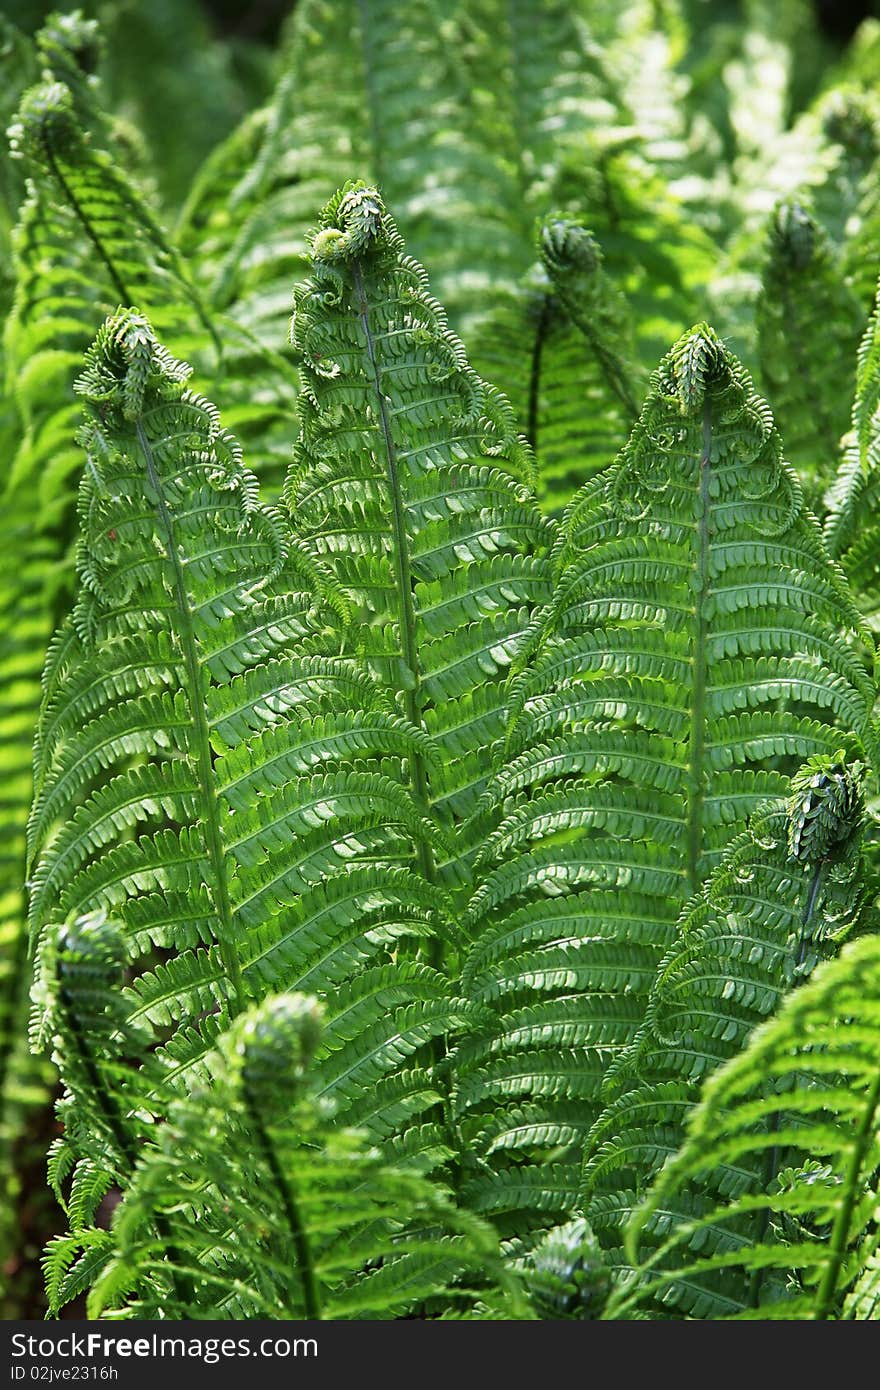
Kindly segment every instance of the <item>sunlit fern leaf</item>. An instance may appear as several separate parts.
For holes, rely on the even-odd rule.
[[[753,1029],[778,1009],[787,992],[809,978],[818,961],[835,954],[842,940],[871,921],[859,851],[863,822],[863,768],[821,756],[807,762],[795,777],[789,799],[761,807],[748,831],[736,838],[701,894],[682,913],[675,943],[660,966],[636,1043],[615,1066],[606,1089],[617,1092],[596,1123],[585,1146],[585,1202],[603,1212],[602,1242],[624,1266],[621,1230],[629,1217],[624,1195],[641,1191],[680,1144],[706,1078],[743,1050]],[[664,1290],[663,1308],[701,1316],[716,1316],[738,1300],[744,1306],[757,1300],[762,1290],[738,1273],[714,1286],[686,1281]],[[766,1185],[789,1165],[783,1149],[756,1167],[722,1166],[706,1174],[700,1188],[701,1203],[748,1183]],[[663,1224],[642,1235],[641,1258],[665,1233]],[[746,1234],[762,1239],[763,1214]],[[609,1220],[608,1199],[616,1198],[615,1220]],[[665,1219],[675,1219],[674,1201],[665,1208]],[[782,1123],[774,1114],[771,1129]]]
[[[732,125],[737,137],[738,153],[735,172],[744,196],[760,196],[771,161],[768,156],[771,145],[777,144],[812,97],[822,71],[825,51],[812,6],[805,0],[747,0],[743,8],[745,24],[739,40],[740,55],[724,69],[724,79],[728,89]]]
[[[880,512],[880,492],[877,487],[880,474],[880,337],[878,331],[880,308],[876,302],[858,351],[851,431],[844,441],[843,457],[828,495],[829,512],[825,527],[825,538],[830,552],[840,563],[872,628],[876,630],[880,605],[880,571],[878,567],[877,523]]]
[[[487,144],[487,128],[468,131],[475,118],[460,51],[450,44],[435,6],[421,0],[402,11],[385,0],[308,1],[293,15],[280,81],[265,119],[249,118],[246,132],[234,134],[214,168],[229,193],[224,200],[206,186],[199,206],[192,202],[180,233],[189,256],[203,265],[217,307],[235,309],[235,317],[265,341],[276,342],[278,317],[288,310],[290,282],[304,271],[308,234],[317,210],[356,168],[371,170],[394,205],[415,225],[427,226],[433,247],[448,247],[453,222],[457,236],[474,237],[467,249],[493,248],[495,262],[507,260],[505,219],[515,191],[513,172]],[[237,161],[239,178],[234,185],[229,174]],[[215,214],[203,215],[204,194]],[[474,267],[477,284],[486,278]],[[340,65],[348,80],[339,82]]]
[[[435,749],[429,733],[394,711],[387,692],[350,657],[338,656],[350,608],[321,563],[288,536],[280,516],[259,504],[255,481],[210,403],[183,388],[188,370],[159,346],[144,318],[128,310],[108,322],[90,353],[78,387],[90,417],[82,436],[88,457],[80,496],[79,601],[49,650],[35,760],[35,795],[31,818],[31,921],[38,938],[48,924],[104,909],[120,920],[131,955],[125,1017],[154,1040],[150,1105],[204,1073],[204,1055],[226,1013],[282,984],[303,983],[331,994],[327,1082],[341,1110],[370,1094],[359,1121],[384,1138],[399,1139],[420,1163],[418,1124],[441,1102],[436,1084],[422,1071],[434,1045],[464,1017],[443,980],[415,964],[385,969],[403,937],[434,952],[453,936],[452,907],[422,868],[426,853],[450,853],[448,841],[407,789],[407,767],[434,767]],[[404,1069],[408,1079],[399,1093],[383,1083]]]
[[[778,205],[770,226],[757,319],[761,378],[785,444],[786,456],[797,471],[810,504],[821,517],[824,493],[835,473],[840,440],[848,424],[849,400],[828,364],[850,363],[855,355],[862,318],[859,304],[846,285],[826,239],[809,210],[797,200]]]
[[[831,264],[865,311],[870,301],[874,283],[864,286],[864,256],[859,263],[859,284],[854,283],[853,268],[861,253],[857,248],[862,232],[862,220],[877,182],[875,173],[878,127],[876,103],[856,92],[836,91],[821,96],[773,146],[771,161],[754,177],[747,173],[735,193],[737,210],[723,257],[715,268],[708,290],[713,320],[752,371],[759,367],[756,314],[761,293],[761,274],[767,258],[767,229],[779,204],[797,202],[809,208],[831,245]],[[825,390],[846,394],[845,362],[830,354],[827,360]]]
[[[636,361],[644,372],[651,371],[660,357],[703,309],[707,285],[717,264],[718,252],[709,235],[695,221],[686,204],[672,193],[662,176],[641,157],[632,131],[612,127],[585,133],[583,147],[562,160],[553,191],[552,207],[556,212],[571,215],[590,229],[601,247],[608,278],[627,303],[633,328]]]
[[[763,798],[783,792],[802,759],[869,739],[873,688],[860,662],[858,614],[841,576],[828,562],[816,523],[803,507],[770,414],[739,365],[705,325],[682,338],[656,373],[638,424],[616,464],[584,489],[566,514],[557,594],[535,633],[533,654],[515,681],[509,755],[486,792],[498,823],[485,840],[478,865],[481,879],[464,921],[474,940],[462,975],[466,996],[493,1009],[496,1020],[462,1046],[457,1093],[468,1140],[503,1169],[517,1157],[516,1129],[540,1172],[540,1154],[553,1145],[572,1146],[571,1102],[581,1105],[581,1126],[591,1123],[607,1066],[635,1036],[663,953],[675,939],[675,920]]]
[[[617,126],[629,125],[636,138],[635,150],[644,168],[663,179],[674,196],[687,208],[686,217],[702,227],[714,238],[722,239],[729,229],[731,171],[728,164],[734,141],[724,83],[725,72],[737,59],[743,29],[726,24],[716,10],[717,23],[706,24],[706,17],[678,0],[664,0],[661,23],[652,0],[634,0],[624,8],[618,7],[614,33],[605,50],[605,65],[615,76],[631,117],[627,123],[625,108],[618,113]],[[587,13],[596,7],[584,4]]]
[[[188,370],[158,346],[146,321],[128,310],[106,324],[91,351],[77,389],[88,405],[89,422],[82,435],[88,461],[80,493],[79,599],[72,619],[57,636],[48,659],[35,758],[35,798],[31,818],[33,930],[39,935],[45,923],[113,906],[143,953],[151,943],[191,949],[191,989],[211,988],[211,952],[202,944],[216,940],[233,993],[242,991],[240,949],[228,896],[236,856],[222,841],[217,771],[217,754],[253,735],[253,719],[271,722],[284,707],[283,686],[272,660],[293,638],[305,639],[311,623],[299,573],[290,564],[279,518],[257,504],[254,478],[242,468],[235,440],[221,429],[212,405],[183,389]],[[127,922],[128,903],[153,907]],[[188,899],[188,910],[174,912],[174,895]]]
[[[632,325],[626,305],[605,274],[601,249],[587,229],[571,217],[549,218],[540,231],[541,265],[535,266],[506,304],[485,322],[474,343],[474,357],[493,380],[502,380],[537,460],[539,497],[546,508],[561,508],[590,475],[605,467],[621,447],[637,415],[644,385],[641,371],[633,361]]]
[[[505,1272],[491,1229],[454,1205],[448,1192],[420,1175],[384,1162],[360,1132],[336,1124],[333,1107],[315,1097],[312,1055],[319,1039],[320,1017],[314,998],[280,994],[238,1020],[210,1058],[210,1087],[178,1103],[153,1144],[145,1150],[112,1225],[113,1254],[89,1299],[90,1316],[160,1316],[171,1304],[176,1316],[203,1315],[326,1318],[397,1317],[440,1295],[465,1307],[477,1291],[498,1285],[514,1292],[514,1279]],[[168,1233],[164,1242],[156,1236],[157,1226]]]
[[[667,1162],[629,1228],[627,1250],[637,1268],[610,1305],[607,1316],[626,1317],[649,1301],[661,1305],[684,1284],[697,1291],[697,1315],[819,1320],[871,1315],[874,1302],[859,1303],[877,1255],[876,1216],[880,1146],[878,1142],[880,1003],[880,942],[875,935],[845,948],[838,960],[821,965],[812,980],[787,998],[776,1018],[756,1031],[747,1048],[712,1077],[690,1119],[682,1148]],[[770,1182],[759,1179],[774,1151],[785,1150],[785,1165]],[[705,1174],[731,1173],[731,1181],[705,1192]],[[642,1234],[650,1235],[653,1250],[642,1259]],[[757,1289],[751,1301],[742,1291]]]
[[[279,84],[266,113],[251,117],[214,157],[188,202],[181,228],[183,250],[202,267],[216,306],[230,310],[265,341],[275,342],[273,325],[287,306],[290,282],[303,273],[308,231],[317,210],[357,167],[377,181],[414,254],[429,268],[433,285],[457,330],[470,330],[526,270],[532,258],[531,227],[534,216],[550,211],[551,185],[563,155],[595,121],[612,118],[611,88],[585,22],[560,0],[436,4],[417,0],[403,12],[389,0],[306,0],[291,17]]]
[[[312,243],[312,279],[298,286],[291,334],[301,370],[300,434],[285,495],[294,525],[350,597],[354,614],[352,632],[362,659],[388,690],[398,713],[430,734],[437,752],[434,768],[416,748],[407,773],[414,798],[433,818],[439,843],[420,852],[420,872],[430,878],[453,854],[442,844],[443,832],[470,816],[491,769],[492,750],[503,739],[506,704],[503,680],[533,611],[551,592],[547,554],[555,533],[538,512],[528,483],[532,457],[516,434],[508,402],[469,369],[461,343],[448,330],[442,309],[429,295],[423,269],[406,256],[394,224],[374,190],[354,184],[328,203]]]

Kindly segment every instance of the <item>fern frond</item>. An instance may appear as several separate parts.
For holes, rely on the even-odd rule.
[[[441,1294],[466,1304],[473,1291],[494,1283],[513,1293],[515,1281],[503,1268],[492,1232],[474,1217],[455,1208],[447,1192],[418,1173],[384,1162],[357,1131],[338,1127],[331,1106],[314,1095],[311,1058],[321,1036],[317,1001],[300,995],[280,995],[241,1017],[210,1058],[211,1088],[179,1102],[143,1158],[113,1221],[114,1257],[94,1289],[89,1302],[90,1316],[156,1315],[168,1306],[168,1278],[188,1290],[180,1313],[212,1310],[235,1316],[374,1318],[398,1316]],[[168,1224],[178,1256],[163,1259],[152,1234],[157,1218]]]
[[[795,200],[778,206],[772,219],[757,315],[761,377],[785,444],[786,456],[797,470],[809,502],[821,517],[824,495],[836,467],[839,442],[847,426],[848,402],[828,364],[852,361],[855,354],[861,318],[860,307],[832,258],[830,247],[815,220],[801,202]]]
[[[516,294],[485,323],[475,342],[474,355],[491,377],[503,382],[537,460],[540,499],[547,508],[566,504],[577,487],[615,456],[636,418],[644,384],[633,358],[632,330],[627,307],[605,273],[601,249],[589,231],[574,218],[562,215],[545,220],[540,236],[541,264],[531,271]]]
[[[880,1081],[877,1066],[878,941],[875,936],[846,947],[839,960],[822,965],[811,982],[787,998],[778,1016],[755,1033],[744,1053],[728,1062],[709,1082],[691,1118],[682,1148],[665,1166],[628,1232],[628,1251],[637,1260],[643,1233],[652,1232],[652,1254],[640,1263],[609,1306],[608,1316],[623,1316],[649,1299],[664,1305],[683,1287],[691,1288],[698,1316],[714,1306],[711,1316],[812,1319],[870,1315],[871,1301],[859,1303],[875,1257]],[[726,1171],[741,1173],[741,1181],[705,1194],[705,1174]],[[774,1163],[768,1177],[768,1154]]]
[[[548,555],[554,532],[538,513],[527,483],[531,457],[515,433],[508,403],[475,375],[427,287],[423,269],[404,255],[400,236],[377,194],[363,185],[351,185],[327,205],[312,243],[313,277],[297,288],[291,337],[301,365],[300,435],[285,494],[295,527],[335,576],[352,603],[362,658],[388,690],[400,716],[431,733],[436,769],[415,745],[408,759],[411,793],[433,816],[437,836],[472,813],[490,768],[487,752],[503,737],[506,704],[502,685],[514,646],[550,590]],[[444,854],[440,843],[420,859],[420,872],[429,877],[456,854]]]
[[[467,992],[496,1013],[481,1047],[462,1050],[458,1096],[465,1124],[488,1137],[504,1132],[505,1107],[551,1093],[543,1077],[558,1076],[554,1097],[597,1115],[605,1070],[636,1035],[661,958],[674,942],[676,917],[765,798],[783,793],[803,759],[871,743],[872,684],[861,664],[859,619],[843,580],[827,560],[816,523],[804,509],[769,413],[740,367],[710,330],[701,326],[682,339],[657,372],[639,422],[617,463],[586,488],[567,512],[556,593],[539,624],[538,650],[514,679],[510,755],[490,783],[485,804],[495,808],[499,824],[484,842],[480,881],[464,921],[474,940],[462,975]],[[574,1083],[557,1052],[569,1036],[581,1044],[589,1033],[591,1053]],[[541,1058],[532,1056],[526,1021],[538,1006],[548,1017]],[[553,1105],[547,1104],[544,1118],[552,1136]],[[627,1008],[608,1007],[623,992]]]
[[[214,750],[227,744],[211,728],[220,721],[231,748],[250,733],[247,719],[234,719],[229,707],[238,672],[250,665],[247,704],[263,703],[269,719],[278,670],[267,660],[293,629],[305,636],[309,601],[292,585],[271,586],[285,568],[285,546],[279,518],[256,503],[254,480],[242,467],[235,441],[221,430],[213,406],[183,389],[189,370],[158,346],[146,321],[129,310],[108,321],[90,353],[78,386],[91,418],[82,435],[88,459],[80,496],[81,539],[77,562],[82,590],[72,621],[56,642],[47,672],[35,757],[35,799],[31,817],[33,930],[38,936],[47,920],[112,907],[146,949],[151,936],[149,915],[127,924],[126,905],[155,890],[188,895],[194,904],[179,947],[216,940],[235,991],[241,992],[241,968],[229,894],[234,861],[224,853]],[[167,941],[166,906],[156,900],[155,941]],[[225,689],[219,713],[212,707],[211,685]],[[238,646],[238,661],[225,655]]]
[[[30,822],[32,931],[39,942],[49,923],[103,910],[119,920],[129,958],[129,982],[121,997],[127,1025],[145,1034],[150,1058],[141,1082],[144,1110],[164,1114],[170,1095],[198,1084],[219,1028],[252,997],[302,980],[330,995],[324,1082],[340,1113],[359,1104],[358,1122],[422,1166],[446,1161],[453,1150],[432,1124],[445,1092],[429,1072],[434,1048],[466,1021],[469,1006],[449,999],[446,981],[412,961],[391,962],[403,939],[437,953],[453,937],[453,911],[442,889],[423,870],[424,856],[453,854],[445,831],[406,787],[406,766],[435,767],[436,739],[393,709],[388,691],[341,649],[335,589],[302,591],[302,579],[333,583],[320,561],[291,544],[281,517],[260,504],[256,484],[210,403],[186,389],[188,369],[159,345],[144,317],[126,310],[106,322],[77,385],[89,417],[81,436],[88,458],[80,495],[79,601],[49,652],[35,756],[35,795]]]
[[[429,268],[433,284],[457,330],[470,332],[529,267],[532,221],[553,207],[552,186],[562,160],[597,120],[613,118],[616,94],[586,19],[560,0],[508,4],[493,0],[440,10],[429,0],[416,0],[403,16],[390,0],[309,1],[296,7],[283,53],[283,71],[270,105],[230,137],[188,203],[180,235],[187,255],[202,265],[216,305],[232,311],[266,342],[274,342],[273,321],[286,305],[291,281],[301,276],[314,214],[357,169],[378,182],[414,254]]]
[[[870,626],[875,630],[880,609],[880,588],[877,576],[876,541],[878,506],[878,469],[880,465],[880,337],[878,333],[880,310],[876,303],[860,344],[858,354],[851,431],[844,441],[845,446],[837,474],[828,494],[829,512],[825,528],[825,537],[831,554],[841,562]]]
[[[732,843],[705,889],[682,913],[675,943],[659,967],[642,1026],[633,1046],[616,1061],[605,1090],[618,1092],[597,1121],[585,1145],[585,1195],[588,1213],[617,1193],[642,1189],[681,1144],[705,1079],[744,1050],[754,1029],[777,1011],[789,991],[809,978],[818,962],[836,953],[841,941],[870,922],[859,850],[863,827],[863,769],[823,757],[810,760],[793,779],[790,798],[761,807],[749,830]],[[662,1306],[709,1317],[721,1314],[738,1297],[743,1306],[758,1301],[760,1285],[731,1279],[720,1289],[685,1279],[664,1291]],[[775,1181],[789,1163],[783,1148],[769,1151],[764,1169],[732,1161],[707,1172],[698,1192],[686,1198],[701,1203]],[[618,1199],[615,1222],[606,1221],[601,1241],[618,1245],[628,1207]],[[671,1198],[665,1208],[665,1219],[686,1219],[691,1206],[678,1210]],[[743,1237],[762,1239],[762,1222],[738,1229]],[[774,1113],[769,1126],[775,1134],[783,1120]],[[643,1234],[643,1245],[663,1237],[659,1233]]]

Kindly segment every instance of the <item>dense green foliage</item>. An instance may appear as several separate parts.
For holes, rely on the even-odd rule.
[[[39,1254],[50,1316],[71,1307],[89,1317],[870,1318],[877,1316],[880,1167],[876,637],[880,598],[880,364],[874,279],[880,234],[880,127],[872,91],[880,31],[869,21],[844,51],[821,39],[807,4],[486,0],[300,0],[272,54],[209,38],[198,7],[166,3],[2,22],[0,46],[11,153],[0,178],[3,334],[0,699],[1,1173],[11,1215],[0,1230],[7,1314],[32,1313]],[[34,1186],[33,1163],[49,1147],[48,1188]]]

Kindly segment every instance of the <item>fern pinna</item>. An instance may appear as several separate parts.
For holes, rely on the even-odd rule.
[[[873,936],[847,947],[838,961],[824,963],[810,983],[784,1000],[778,1016],[757,1030],[744,1050],[711,1078],[690,1118],[682,1147],[662,1170],[631,1224],[627,1249],[636,1269],[622,1284],[609,1316],[639,1316],[637,1309],[676,1302],[683,1289],[697,1316],[802,1319],[874,1319],[877,1315],[878,1279],[876,1200],[879,1159],[877,1140],[880,1085],[877,1064],[877,937]]]

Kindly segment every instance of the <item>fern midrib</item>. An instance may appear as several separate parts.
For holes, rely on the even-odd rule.
[[[382,384],[382,374],[369,317],[369,307],[361,264],[356,259],[351,266],[358,300],[358,312],[376,397],[392,508],[393,561],[398,608],[398,624],[403,662],[413,678],[410,688],[402,691],[405,714],[411,725],[424,728],[421,710],[421,672],[416,639],[410,554],[405,505],[401,490],[396,448]],[[411,787],[419,809],[430,814],[427,772],[423,758],[415,749],[407,758]],[[420,839],[415,848],[416,863],[427,882],[437,882],[434,860],[429,846]],[[442,941],[434,940],[429,950],[429,963],[438,969],[442,962]]]
[[[688,881],[690,895],[695,894],[701,886],[700,865],[702,850],[705,785],[705,717],[707,670],[707,631],[706,604],[709,573],[711,454],[711,408],[707,395],[703,412],[703,449],[699,462],[699,514],[697,528],[697,553],[696,562],[697,588],[694,610],[693,655],[693,689],[688,774]]]
[[[867,1098],[864,1114],[855,1139],[844,1179],[844,1199],[837,1212],[829,1243],[829,1253],[816,1299],[813,1320],[828,1320],[831,1316],[839,1275],[846,1253],[850,1221],[860,1188],[859,1178],[864,1159],[877,1127],[877,1113],[880,1106],[880,1064],[878,1064],[874,1080]]]
[[[533,341],[530,366],[526,437],[537,459],[538,457],[538,424],[543,352],[544,345],[552,314],[552,296],[548,293],[543,296]]]
[[[590,321],[578,312],[570,295],[561,295],[563,306],[573,326],[586,340],[612,393],[618,398],[631,422],[635,421],[639,413],[639,408],[613,355],[606,347],[600,336],[594,329]]]
[[[205,836],[214,880],[214,905],[218,915],[217,939],[224,965],[232,982],[237,1010],[242,1010],[245,1000],[241,969],[234,943],[234,922],[226,877],[226,864],[219,821],[218,800],[215,788],[207,712],[204,701],[192,612],[189,603],[177,546],[174,519],[166,502],[154,456],[141,419],[135,422],[136,435],[144,457],[151,486],[155,493],[160,523],[164,531],[169,562],[171,566],[178,610],[188,693],[196,744]]]
[[[52,173],[59,184],[65,197],[110,277],[112,283],[121,304],[130,307],[131,299],[126,286],[119,275],[108,252],[106,251],[100,238],[59,166],[48,140],[44,139],[42,143]]]
[[[807,897],[798,934],[798,947],[795,962],[796,968],[803,964],[808,939],[807,930],[811,923],[824,875],[825,862],[820,862],[815,869],[807,891]],[[765,1167],[764,1188],[766,1192],[778,1175],[780,1152],[777,1145],[768,1151]],[[765,1270],[761,1268],[755,1270],[750,1281],[748,1304],[750,1308],[758,1308]],[[770,1227],[771,1210],[768,1206],[763,1213],[760,1236],[755,1244],[763,1245]],[[768,1128],[775,1133],[780,1127],[780,1111],[774,1111]]]

